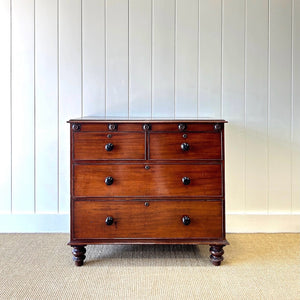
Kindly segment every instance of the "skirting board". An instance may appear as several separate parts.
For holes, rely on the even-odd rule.
[[[69,214],[0,214],[0,232],[3,233],[60,233],[69,232],[69,224],[70,218]]]
[[[300,214],[244,214],[226,214],[226,231],[229,233],[276,233],[282,232],[300,233]]]
[[[273,215],[251,214],[226,214],[226,229],[228,233],[257,233],[294,232],[300,232],[300,214],[279,214]],[[69,232],[69,214],[0,214],[0,232],[3,233],[55,233],[60,232],[65,233]]]

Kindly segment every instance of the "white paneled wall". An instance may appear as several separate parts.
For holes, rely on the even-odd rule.
[[[35,205],[36,213],[56,213],[58,209],[58,138],[59,136],[58,127],[58,55],[57,51],[58,47],[58,17],[57,13],[58,9],[57,2],[45,0],[41,0],[35,2],[35,200]]]
[[[0,0],[0,92],[2,125],[0,155],[0,232],[68,231],[69,207],[69,128],[66,120],[79,116],[168,117],[173,118],[210,117],[227,119],[226,132],[226,184],[227,230],[233,232],[253,232],[300,231],[300,0],[55,0]]]

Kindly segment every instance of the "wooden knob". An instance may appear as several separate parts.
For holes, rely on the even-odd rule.
[[[114,221],[113,217],[109,216],[108,216],[105,221],[106,225],[110,226],[111,225],[112,225]]]
[[[190,148],[189,144],[187,143],[182,143],[181,145],[181,149],[184,151],[188,151]]]
[[[182,222],[184,225],[188,225],[192,222],[191,221],[189,216],[183,216],[182,218]]]
[[[113,123],[109,123],[111,124],[108,124],[108,127],[109,131],[117,131],[118,125]]]
[[[181,131],[182,131],[186,130],[186,126],[187,128],[186,124],[182,123],[181,122],[178,126],[178,130]]]
[[[188,177],[183,177],[182,179],[182,183],[185,185],[189,185],[190,183],[190,178]]]
[[[144,124],[143,126],[143,130],[146,131],[151,130],[151,124]]]
[[[81,124],[75,123],[73,124],[72,125],[72,130],[75,131],[80,131],[81,129]]]
[[[105,178],[105,184],[108,185],[112,185],[113,183],[113,177],[109,176]]]
[[[109,152],[113,150],[114,146],[112,143],[109,143],[105,145],[105,150]]]
[[[214,126],[214,130],[216,131],[220,131],[222,129],[222,125],[220,123],[216,123]]]

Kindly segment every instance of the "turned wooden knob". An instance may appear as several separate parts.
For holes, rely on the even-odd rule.
[[[81,124],[75,123],[73,124],[72,125],[72,130],[75,131],[80,131],[81,129]]]
[[[182,131],[186,130],[186,126],[187,128],[186,124],[182,123],[181,122],[178,126],[178,130],[181,131]]]
[[[188,225],[192,222],[191,221],[189,216],[183,216],[182,218],[182,222],[184,225]]]
[[[108,185],[112,185],[113,183],[113,177],[109,176],[105,178],[105,184]]]
[[[118,127],[118,125],[113,123],[109,123],[111,124],[108,124],[108,127],[109,131],[116,131]]]
[[[105,150],[109,152],[113,150],[114,146],[112,143],[109,143],[105,145]]]
[[[190,178],[188,177],[183,177],[182,179],[182,183],[185,185],[189,185],[190,183]]]
[[[214,126],[214,130],[216,131],[220,131],[222,129],[222,125],[220,123],[216,123]]]
[[[187,143],[182,143],[181,145],[181,149],[184,151],[188,151],[190,148],[189,144]]]
[[[151,124],[144,124],[143,126],[143,130],[146,131],[151,130]]]
[[[113,217],[109,216],[108,216],[105,221],[106,225],[110,226],[111,225],[112,225],[114,221]]]

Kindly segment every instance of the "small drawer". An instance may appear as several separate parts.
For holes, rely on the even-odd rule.
[[[171,201],[163,200],[136,201],[132,200],[124,201],[117,200],[111,201],[101,201],[75,200],[73,203],[73,226],[72,230],[74,239],[99,239],[124,238],[128,239],[143,238],[165,238],[169,239],[192,238],[222,238],[223,233],[222,214],[222,201],[207,201],[175,200]]]
[[[152,164],[147,165],[143,164],[116,164],[112,165],[106,164],[89,165],[85,164],[77,164],[73,166],[73,196],[78,197],[175,197],[223,197],[223,191],[222,185],[223,179],[222,164],[203,164],[195,165],[183,164],[179,165],[173,164],[164,164],[160,165]]]
[[[134,123],[127,123],[111,121],[103,122],[81,122],[79,119],[78,122],[72,121],[71,123],[71,127],[76,133],[76,131],[85,132],[136,132],[143,131],[143,127],[141,126],[144,124]]]
[[[100,133],[102,132],[75,132],[73,135],[73,160],[119,160],[123,159],[134,160],[141,160],[145,159],[145,136],[144,132],[138,133],[110,132]]]
[[[192,132],[170,133],[149,133],[149,159],[154,160],[222,160],[222,139],[221,132]]]
[[[165,131],[172,132],[184,132],[188,131],[190,132],[211,131],[215,131],[217,125],[218,130],[223,128],[223,127],[222,123],[210,123],[212,122],[204,123],[199,124],[201,123],[186,122],[184,121],[182,122],[178,120],[178,122],[175,122],[153,123],[151,127],[151,131],[154,132],[167,132]]]

